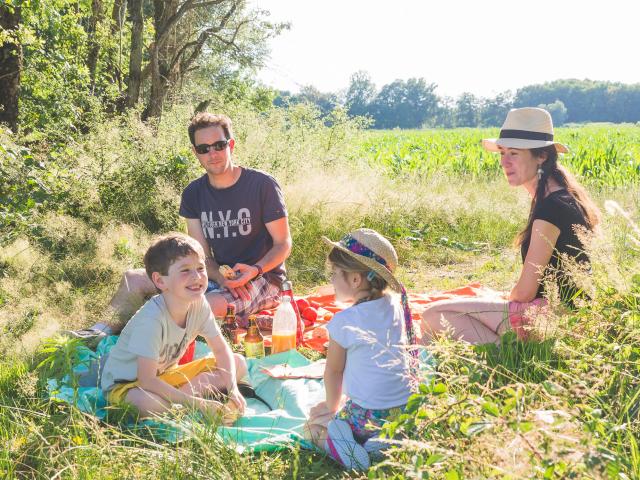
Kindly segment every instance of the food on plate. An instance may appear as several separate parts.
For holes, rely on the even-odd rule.
[[[328,330],[323,326],[317,326],[312,332],[312,338],[328,339],[329,338],[328,334]]]
[[[328,311],[325,314],[324,312],[323,318],[325,322],[329,322],[333,317],[334,315],[332,312]]]

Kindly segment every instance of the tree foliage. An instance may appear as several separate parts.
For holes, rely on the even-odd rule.
[[[627,84],[599,81],[569,79],[528,86],[518,90],[514,100],[514,106],[518,107],[527,105],[552,104],[558,100],[562,102],[567,109],[567,122],[640,122],[640,84]]]
[[[480,99],[471,93],[465,92],[457,99],[456,103],[454,116],[455,120],[455,125],[458,127],[475,127],[479,122]]]
[[[369,108],[376,96],[376,87],[371,78],[370,74],[364,71],[358,71],[351,76],[350,83],[345,95],[345,105],[348,109],[348,113],[353,116],[364,116],[372,114]]]
[[[405,81],[397,80],[382,87],[372,103],[371,108],[375,121],[375,128],[420,128],[427,119],[436,112],[438,103],[437,97],[434,93],[436,84],[428,84],[424,78],[412,78]]]
[[[538,107],[545,109],[549,112],[552,118],[554,125],[558,126],[564,124],[566,121],[568,113],[567,114],[567,109],[562,101],[556,100],[555,102],[548,104],[540,104]]]
[[[4,0],[0,3],[2,24],[0,31],[0,53],[3,67],[10,68],[20,80],[18,87],[0,90],[2,105],[10,105],[13,100],[19,107],[19,125],[23,133],[57,136],[85,130],[97,120],[129,108],[140,108],[144,118],[160,117],[166,102],[178,99],[185,86],[197,76],[197,71],[206,67],[209,75],[237,79],[261,66],[267,54],[267,40],[284,29],[288,25],[269,21],[268,12],[254,8],[245,0],[53,0],[44,1]],[[21,60],[19,67],[9,65],[8,58]],[[20,12],[16,22],[11,16],[10,12]],[[11,119],[2,118],[5,122],[13,126]]]

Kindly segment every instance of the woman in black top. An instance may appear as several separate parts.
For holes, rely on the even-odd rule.
[[[502,169],[510,186],[525,188],[532,198],[527,226],[515,240],[521,249],[523,267],[518,281],[507,297],[499,297],[444,300],[430,304],[423,314],[423,329],[428,336],[444,330],[443,319],[453,328],[454,336],[475,343],[495,342],[511,326],[520,338],[526,338],[526,318],[524,314],[531,306],[545,306],[543,278],[553,276],[557,285],[560,299],[570,307],[579,291],[566,272],[562,259],[565,255],[583,263],[589,262],[577,232],[580,228],[591,232],[599,222],[599,212],[584,189],[566,169],[558,164],[558,153],[566,153],[567,147],[553,140],[553,129],[551,117],[547,111],[539,108],[519,108],[510,111],[500,133],[500,138],[483,140],[484,149],[500,153]]]

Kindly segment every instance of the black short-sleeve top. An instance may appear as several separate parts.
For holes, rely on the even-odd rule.
[[[552,256],[545,271],[545,275],[550,274],[555,275],[558,286],[561,300],[570,305],[578,290],[574,283],[565,272],[559,254],[564,254],[582,263],[589,263],[588,255],[584,252],[584,247],[576,232],[576,228],[587,227],[587,223],[584,212],[575,199],[565,188],[551,193],[539,203],[533,215],[534,221],[538,219],[546,221],[557,227],[560,231]],[[530,239],[526,239],[521,246],[522,261],[524,262],[529,248]],[[544,293],[544,284],[540,283],[536,297],[541,298]]]

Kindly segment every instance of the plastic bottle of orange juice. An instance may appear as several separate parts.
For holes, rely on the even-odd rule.
[[[272,333],[272,354],[290,350],[296,348],[296,336],[297,318],[289,296],[283,295],[281,298],[281,302],[276,311],[273,322]]]

